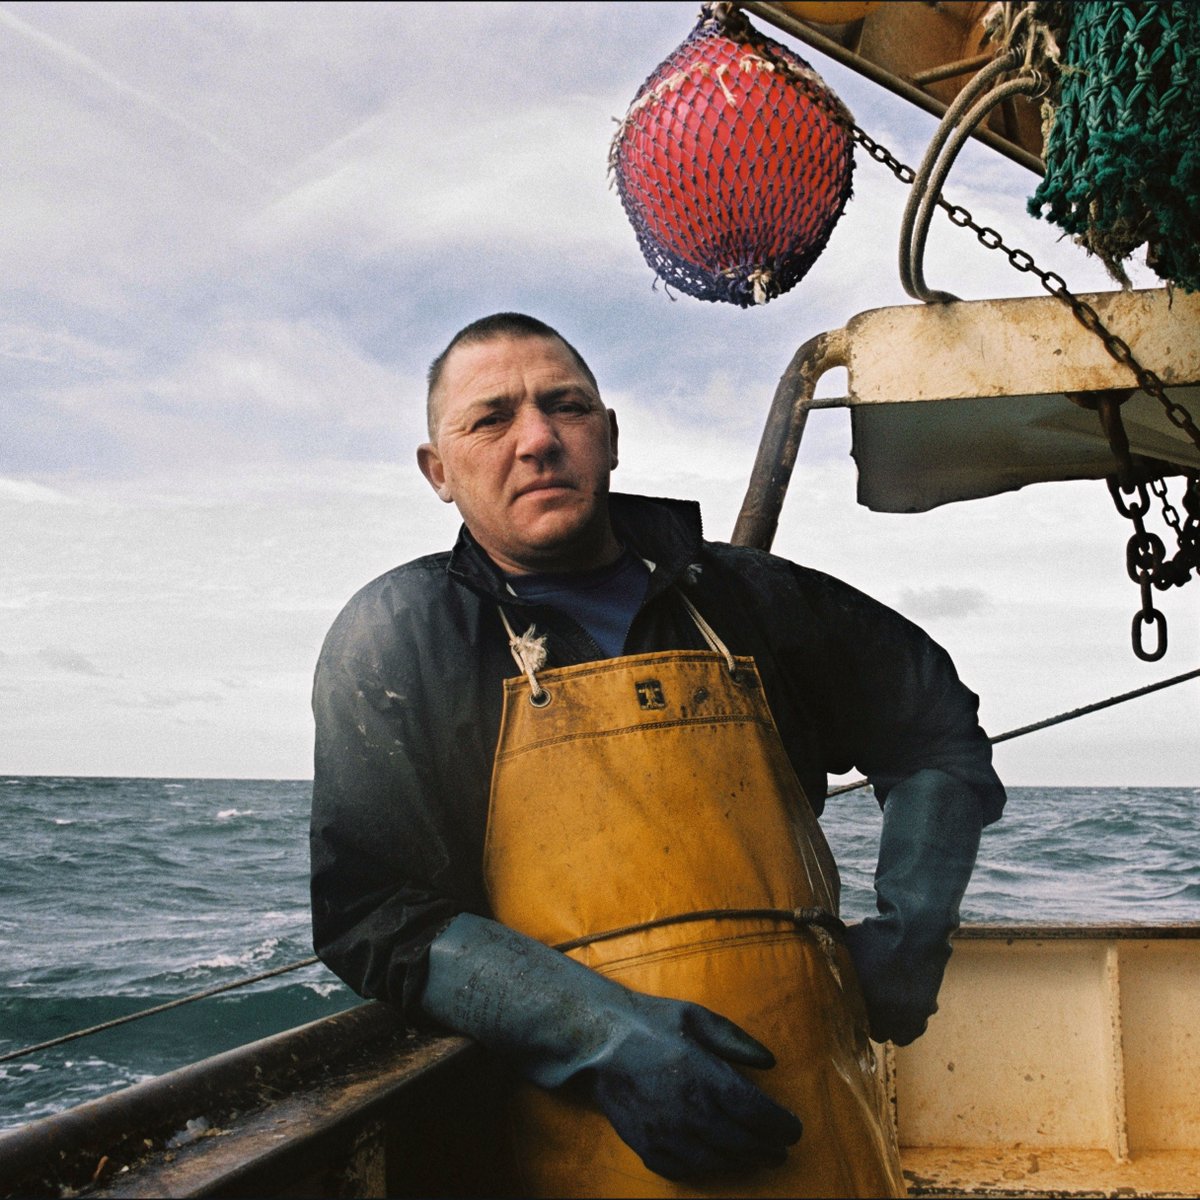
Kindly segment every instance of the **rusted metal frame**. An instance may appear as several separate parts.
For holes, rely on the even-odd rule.
[[[803,344],[796,352],[779,382],[768,415],[748,486],[731,539],[733,544],[769,550],[774,538],[783,502],[794,467],[808,412],[815,407],[840,406],[846,402],[841,398],[825,404],[815,399],[815,388],[821,376],[831,368],[848,365],[848,343],[842,329],[817,335]]]
[[[476,1046],[447,1051],[438,1039],[424,1039],[410,1061],[387,1054],[361,1054],[329,1079],[284,1090],[278,1099],[251,1112],[234,1114],[218,1128],[173,1152],[155,1153],[126,1173],[112,1176],[89,1194],[99,1200],[162,1196],[193,1197],[331,1196],[346,1197],[442,1194],[437,1181],[439,1172],[450,1178],[455,1168],[450,1155],[462,1151],[462,1131],[447,1122],[447,1113],[461,1118],[478,1091]],[[429,1137],[428,1114],[439,1114],[443,1137]]]
[[[278,1096],[321,1087],[362,1063],[373,1075],[388,1065],[388,1094],[411,1086],[417,1078],[476,1048],[464,1038],[419,1037],[407,1031],[398,1015],[384,1004],[365,1005],[235,1049],[0,1135],[0,1196],[56,1196],[91,1185],[113,1185],[112,1195],[138,1193],[122,1189],[137,1178],[137,1167],[151,1155],[162,1155],[168,1139],[202,1115],[214,1129],[236,1114],[240,1123],[253,1110],[268,1108]],[[310,1137],[328,1134],[319,1112],[306,1123]],[[368,1108],[384,1102],[389,1096],[368,1087],[363,1101]],[[361,1130],[337,1131],[352,1140]],[[235,1170],[244,1172],[252,1164],[241,1161]],[[295,1149],[276,1144],[277,1151]],[[190,1194],[213,1194],[202,1189]]]
[[[1109,1079],[1110,1152],[1116,1162],[1124,1164],[1130,1162],[1125,1072],[1125,1057],[1122,1032],[1123,1028],[1121,1001],[1120,957],[1119,943],[1114,941],[1106,945],[1104,966],[1105,982],[1105,1006],[1109,1024],[1109,1036],[1107,1040]]]
[[[1068,392],[1064,394],[1067,399],[1085,409],[1097,412],[1100,424],[1105,434],[1117,465],[1116,475],[1121,487],[1132,488],[1135,484],[1135,473],[1130,444],[1119,408],[1135,394],[1135,388],[1119,389],[1104,389],[1091,392]]]
[[[762,0],[747,0],[736,5],[799,39],[815,49],[940,119],[949,107],[920,88],[861,57],[799,19]],[[972,136],[1021,166],[1040,176],[1045,170],[1043,160],[989,129],[982,127],[975,130]]]
[[[1075,924],[1014,924],[995,922],[963,923],[954,935],[954,939],[979,940],[1025,941],[1126,940],[1139,942],[1154,941],[1200,940],[1200,924],[1192,923],[1143,925],[1135,923]]]
[[[992,61],[993,55],[985,53],[961,60],[945,64],[919,72],[909,77],[909,81],[919,87],[931,83],[978,71]]]

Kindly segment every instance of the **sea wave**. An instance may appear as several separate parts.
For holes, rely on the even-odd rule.
[[[190,967],[188,971],[196,972],[227,968],[262,967],[274,957],[280,945],[280,939],[271,937],[246,950],[236,954],[223,953],[201,961]]]
[[[360,999],[338,984],[320,992],[307,984],[293,983],[274,990],[234,992],[162,1013],[90,1036],[85,1043],[70,1043],[39,1052],[28,1060],[15,1060],[0,1066],[0,1131],[212,1055],[361,1003]],[[134,998],[103,995],[80,996],[67,1001],[48,1001],[39,997],[17,997],[0,992],[0,1053],[46,1041],[68,1030],[85,1028],[178,998],[168,993]]]
[[[310,957],[312,951],[309,907],[307,821],[311,785],[296,781],[145,780],[5,778],[5,841],[0,853],[0,927],[7,945],[0,959],[0,1051],[25,1046]],[[1014,923],[1200,923],[1200,789],[1013,789],[1004,819],[985,830],[975,873],[963,904],[963,920]],[[103,1033],[85,1046],[65,1046],[5,1066],[0,1076],[0,1129],[360,1002],[319,964]],[[822,821],[841,867],[843,916],[854,921],[875,912],[873,881],[881,818],[872,796],[857,792],[832,800]]]

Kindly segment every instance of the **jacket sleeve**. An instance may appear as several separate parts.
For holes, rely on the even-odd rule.
[[[829,700],[821,717],[840,770],[858,769],[870,779],[881,806],[894,786],[922,770],[937,770],[953,778],[978,804],[983,824],[999,819],[1005,800],[1004,789],[992,766],[991,744],[978,722],[978,697],[963,684],[947,652],[914,623],[850,586],[816,572],[808,572],[807,592],[819,615],[824,634]]]
[[[434,729],[422,680],[421,653],[407,653],[389,614],[364,602],[351,602],[330,631],[318,662],[312,696],[316,731],[310,847],[314,948],[322,960],[358,994],[397,1005],[412,1019],[425,981],[428,945],[458,912],[479,907],[475,872],[467,865],[478,859],[473,833],[463,832],[448,794],[456,780],[437,765],[445,734]]]

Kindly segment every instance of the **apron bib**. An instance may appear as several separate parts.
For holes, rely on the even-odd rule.
[[[512,1124],[518,1165],[530,1195],[623,1197],[746,1196],[904,1196],[905,1188],[853,966],[845,949],[822,926],[837,912],[839,882],[831,853],[781,744],[752,658],[734,658],[713,638],[719,652],[677,651],[630,656],[550,670],[507,681],[492,783],[483,869],[495,918],[636,991],[699,1003],[731,1019],[772,1050],[778,1063],[771,1071],[745,1071],[768,1094],[801,1117],[805,1131],[781,1168],[716,1177],[713,1183],[675,1183],[650,1172],[599,1112],[571,1096],[521,1084],[513,1102]]]

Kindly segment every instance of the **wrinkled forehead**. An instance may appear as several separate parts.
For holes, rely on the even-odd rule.
[[[447,354],[439,380],[429,397],[429,420],[431,436],[435,434],[442,417],[448,412],[481,400],[500,398],[523,390],[526,385],[548,388],[572,385],[599,397],[594,378],[565,342],[553,336],[517,336],[498,334],[489,338],[460,343]]]

